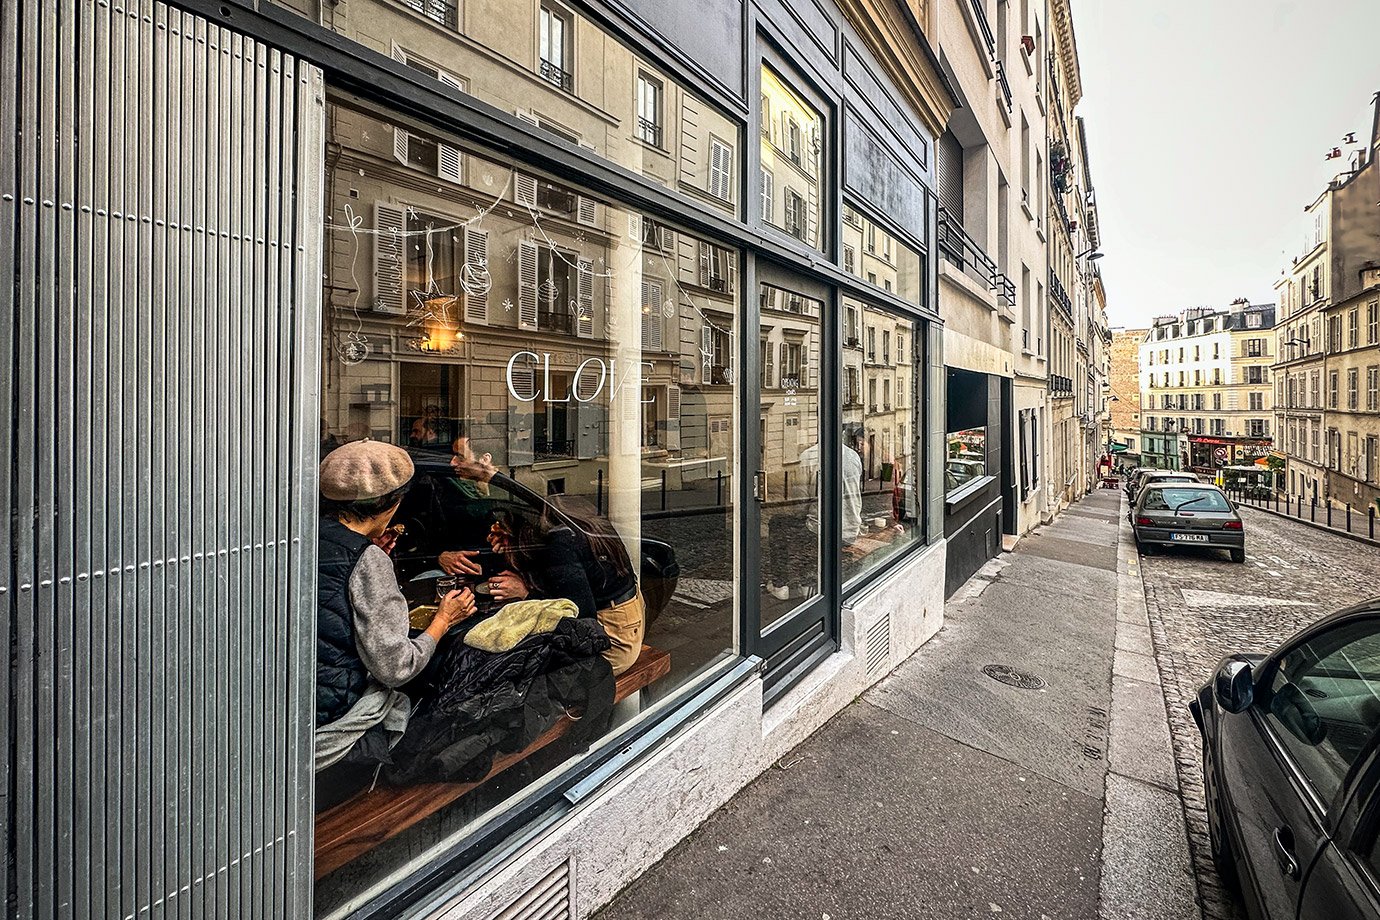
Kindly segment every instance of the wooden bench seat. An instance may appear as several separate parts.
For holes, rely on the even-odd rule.
[[[364,791],[318,814],[315,823],[315,877],[319,879],[414,825],[566,734],[575,722],[568,717],[563,717],[531,744],[522,750],[496,758],[490,771],[480,781],[461,783],[429,783],[400,788],[382,787]],[[670,673],[670,655],[646,645],[630,669],[616,679],[615,702],[621,701]]]

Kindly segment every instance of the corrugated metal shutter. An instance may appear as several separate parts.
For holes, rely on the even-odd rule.
[[[18,525],[0,529],[10,564],[0,576],[5,637],[12,650],[4,689],[8,859],[14,915],[20,918],[311,916],[311,782],[321,270],[323,83],[318,70],[190,14],[147,0],[8,0],[0,13],[0,60],[23,65],[5,74],[0,113],[0,256],[19,271],[18,285],[0,285],[0,349],[13,364],[0,375],[0,450],[10,459],[0,497]]]
[[[956,137],[951,133],[946,131],[939,139],[937,146],[936,169],[940,204],[961,223],[964,215],[963,168],[963,150]]]

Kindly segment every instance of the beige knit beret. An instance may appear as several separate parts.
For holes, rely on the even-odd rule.
[[[319,468],[320,492],[327,499],[337,501],[358,501],[381,497],[405,485],[413,477],[414,465],[406,451],[399,447],[380,441],[365,439],[347,443],[330,452],[322,461]]]

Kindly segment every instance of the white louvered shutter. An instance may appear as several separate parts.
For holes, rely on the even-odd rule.
[[[491,277],[487,265],[487,241],[488,231],[465,227],[464,239],[465,263],[468,267],[465,289],[465,314],[467,322],[486,323],[488,316],[488,282]],[[478,285],[479,279],[485,279],[485,285]]]
[[[401,207],[378,201],[375,205],[375,215],[373,240],[374,250],[375,312],[397,315],[406,313],[405,252],[405,212]]]
[[[443,179],[458,184],[462,183],[462,168],[463,158],[458,148],[442,143],[438,143],[438,176]]]
[[[668,389],[666,429],[666,446],[668,450],[677,451],[681,450],[680,423],[681,401],[681,390],[679,386],[669,385]]]
[[[662,352],[662,329],[661,304],[663,287],[659,280],[646,279],[642,280],[642,347],[644,351]]]
[[[535,243],[527,240],[519,241],[518,260],[519,317],[519,327],[535,330],[538,326],[538,294],[537,265],[538,251]]]
[[[736,291],[737,273],[738,272],[737,261],[738,257],[736,251],[728,251],[723,254],[722,263],[725,282],[725,292],[731,294]]]
[[[409,132],[402,126],[395,125],[392,129],[393,137],[393,155],[396,160],[406,166],[409,162],[408,152],[409,144]],[[391,46],[391,55],[394,60],[405,65],[407,61],[406,53],[394,42]]]
[[[631,212],[628,215],[628,234],[629,238],[640,242],[641,238],[641,215],[637,213]]]
[[[514,199],[516,203],[529,207],[536,207],[537,201],[537,180],[532,176],[518,172],[514,172]]]
[[[593,264],[590,260],[580,259],[578,263],[578,295],[579,313],[577,317],[577,333],[580,337],[589,338],[593,336],[594,296],[594,287]]]
[[[597,210],[596,203],[593,199],[583,196],[577,196],[577,219],[578,223],[588,226],[595,226],[597,221]]]
[[[710,383],[713,363],[713,328],[706,322],[701,331],[702,378],[704,383]]]
[[[708,287],[711,271],[711,254],[710,245],[702,241],[699,244],[699,284],[703,287]]]
[[[766,346],[763,350],[765,355],[765,374],[763,384],[763,388],[771,388],[775,379],[774,356],[775,349],[767,342]]]

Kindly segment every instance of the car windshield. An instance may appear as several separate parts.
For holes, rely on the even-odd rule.
[[[1188,502],[1192,502],[1191,508],[1193,512],[1228,512],[1232,510],[1230,505],[1222,493],[1212,489],[1167,487],[1148,490],[1141,510],[1148,511],[1171,510],[1184,506]]]

